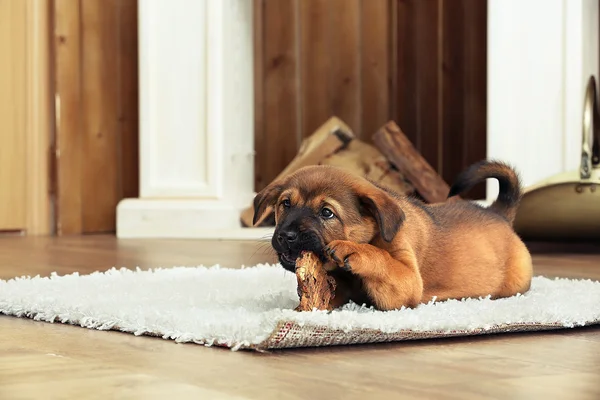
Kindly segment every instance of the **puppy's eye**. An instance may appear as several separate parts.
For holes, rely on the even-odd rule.
[[[334,213],[328,208],[323,208],[320,213],[321,217],[322,217],[325,219],[331,219],[334,215]]]
[[[281,203],[284,208],[289,208],[291,205],[290,200],[288,199],[284,199]]]

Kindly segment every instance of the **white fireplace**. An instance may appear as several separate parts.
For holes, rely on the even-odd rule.
[[[123,238],[155,237],[257,239],[267,235],[271,229],[241,229],[240,212],[253,200],[254,161],[252,0],[175,0],[165,1],[139,0],[140,124],[140,198],[123,200],[117,207],[117,236]]]
[[[140,198],[123,200],[117,207],[117,236],[121,238],[150,238],[264,239],[272,232],[270,228],[241,228],[240,212],[252,201],[254,176],[252,0],[179,0],[163,1],[139,0],[140,127]],[[588,75],[598,73],[598,0],[488,0],[488,157],[506,160],[519,168],[526,186],[556,173],[578,168],[580,154],[583,95]],[[496,197],[497,183],[490,181],[488,185],[488,201]]]

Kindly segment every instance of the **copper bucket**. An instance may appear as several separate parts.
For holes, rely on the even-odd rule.
[[[591,76],[588,81],[584,103],[581,162],[579,170],[566,172],[555,175],[530,187],[526,188],[514,224],[515,230],[524,240],[581,240],[586,241],[600,239],[600,144],[597,91],[595,78]]]

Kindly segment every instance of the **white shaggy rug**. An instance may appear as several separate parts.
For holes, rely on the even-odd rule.
[[[550,279],[543,277],[534,277],[532,289],[525,295],[500,300],[478,299],[429,303],[416,308],[387,312],[379,312],[352,304],[332,312],[294,312],[298,302],[295,276],[276,265],[259,265],[240,269],[226,269],[218,267],[176,268],[148,270],[112,269],[103,273],[42,277],[22,277],[0,282],[0,314],[31,318],[39,321],[68,323],[98,330],[118,330],[139,335],[153,335],[177,341],[228,347],[234,350],[243,349],[265,350],[298,347],[369,343],[521,331],[533,331],[577,327],[600,323],[600,282],[588,280]]]

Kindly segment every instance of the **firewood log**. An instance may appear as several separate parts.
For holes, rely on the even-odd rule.
[[[322,164],[342,167],[354,173],[359,176],[362,176],[380,185],[388,188],[400,194],[406,195],[413,194],[415,189],[398,170],[396,170],[383,154],[374,146],[356,139],[348,143],[348,146],[325,159]]]
[[[390,121],[379,130],[373,137],[373,141],[376,146],[387,158],[410,182],[415,188],[419,195],[428,203],[436,203],[445,201],[450,189],[446,182],[442,179],[426,160],[421,156],[410,141],[393,121]]]
[[[307,165],[331,165],[344,168],[357,175],[365,177],[400,194],[409,195],[415,193],[415,189],[402,173],[397,170],[389,161],[375,146],[356,139],[348,126],[338,118],[332,117],[313,134],[304,141],[298,154],[286,168],[278,175],[276,179],[283,177]],[[253,209],[251,205],[242,211],[241,218],[242,226],[252,227]],[[272,209],[268,209],[261,220],[255,226],[274,226],[275,222],[273,216]]]
[[[311,311],[315,308],[319,310],[333,310],[332,300],[335,298],[336,282],[334,278],[328,275],[318,257],[313,252],[303,252],[296,262],[296,274],[298,286],[298,294],[301,302],[295,311]]]

